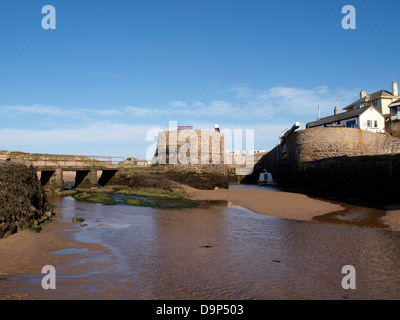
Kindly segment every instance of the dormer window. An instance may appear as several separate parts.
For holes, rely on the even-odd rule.
[[[378,105],[378,100],[374,100],[372,103],[373,107],[377,107]]]
[[[359,109],[363,107],[363,103],[358,103],[360,104],[355,105],[355,109]]]

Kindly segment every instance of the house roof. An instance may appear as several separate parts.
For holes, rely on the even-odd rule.
[[[400,99],[399,99],[395,101],[389,105],[389,109],[391,107],[397,106],[400,106]]]
[[[360,99],[347,106],[344,108],[342,109],[346,110],[355,105],[361,103],[375,100],[379,98],[385,98],[385,97],[389,98],[393,98],[395,96],[390,92],[385,90],[381,90],[367,95],[363,98],[360,98]]]
[[[309,128],[313,127],[328,124],[347,119],[356,117],[363,113],[368,109],[372,107],[369,106],[365,107],[354,110],[349,111],[334,115],[319,119],[319,120],[312,122],[310,122],[307,124]]]

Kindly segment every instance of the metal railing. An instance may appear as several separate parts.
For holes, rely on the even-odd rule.
[[[36,167],[61,166],[66,167],[117,167],[125,161],[124,157],[108,156],[86,155],[73,155],[51,154],[42,154],[26,153],[12,152],[6,155],[8,161],[27,164]]]

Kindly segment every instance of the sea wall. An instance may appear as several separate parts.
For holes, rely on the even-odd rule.
[[[301,170],[291,171],[286,184],[294,191],[305,193],[312,195],[324,197],[333,197],[344,200],[358,202],[362,201],[367,204],[390,205],[396,205],[400,204],[400,154],[389,154],[385,155],[376,155],[347,157],[347,156],[328,158],[305,163]]]
[[[397,189],[400,189],[400,179],[396,179],[399,169],[400,139],[387,134],[373,133],[362,130],[350,128],[335,128],[315,128],[297,131],[293,133],[284,141],[273,149],[256,164],[253,176],[245,182],[250,183],[255,183],[259,173],[264,168],[271,172],[278,185],[294,190],[325,196],[329,195],[344,198],[352,198],[362,200],[368,200],[378,203],[390,203],[396,201]]]
[[[400,153],[400,139],[392,137],[388,134],[374,133],[363,130],[351,128],[335,128],[315,128],[297,131],[288,137],[286,141],[288,164],[293,167],[300,166],[304,163],[311,161],[327,158],[345,156],[378,155],[396,153]]]
[[[21,164],[12,163],[8,161],[0,161],[0,239],[18,231],[30,228],[36,230],[40,230],[40,224],[47,220],[51,215],[51,208],[47,201],[45,193],[37,177],[36,170]]]

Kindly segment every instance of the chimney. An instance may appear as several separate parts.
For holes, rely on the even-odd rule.
[[[392,84],[392,91],[393,95],[397,96],[398,94],[398,85],[396,81],[393,81]]]
[[[362,90],[360,93],[360,98],[362,98],[366,97],[366,91]]]
[[[334,115],[337,115],[338,109],[337,111],[337,107],[335,107],[334,110]]]

